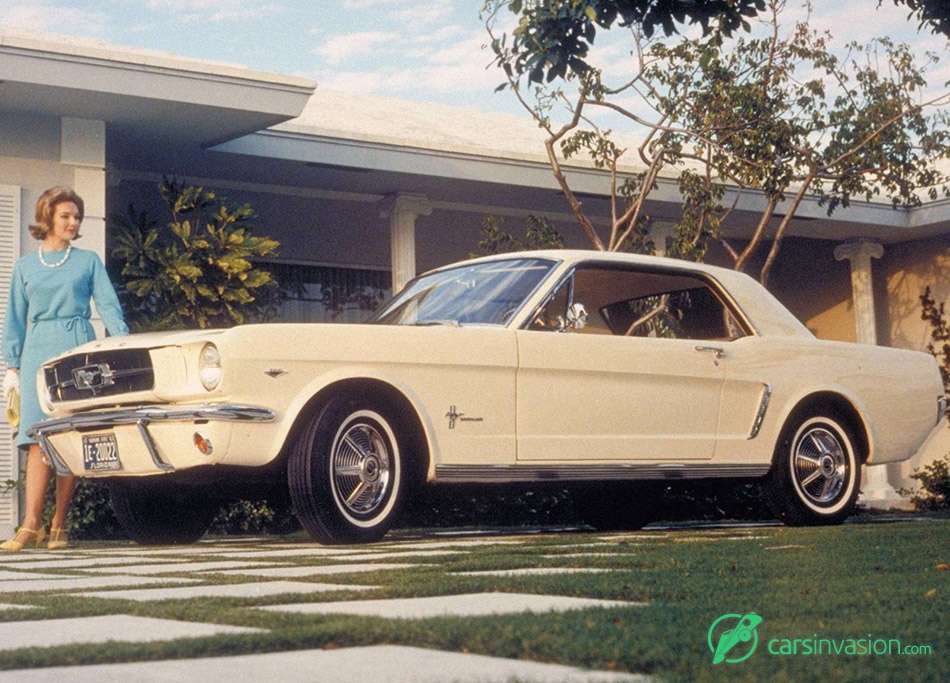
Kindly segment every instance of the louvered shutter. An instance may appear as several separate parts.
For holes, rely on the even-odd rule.
[[[19,187],[0,185],[0,311],[5,315],[9,294],[9,286],[14,264],[20,253],[20,216],[21,192]],[[5,482],[18,480],[19,465],[10,427],[5,421],[0,420],[0,488],[4,487]],[[18,523],[18,496],[16,491],[6,490],[0,497],[0,531],[3,537],[7,537]],[[6,364],[0,358],[0,378],[6,370]]]

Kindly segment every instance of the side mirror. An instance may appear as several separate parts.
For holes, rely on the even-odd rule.
[[[581,303],[574,303],[569,307],[566,317],[558,316],[558,331],[563,332],[578,332],[586,327],[588,316],[585,306]]]

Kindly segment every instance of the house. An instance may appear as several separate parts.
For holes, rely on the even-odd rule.
[[[109,219],[132,205],[140,209],[156,205],[158,183],[166,176],[217,190],[235,203],[249,202],[259,215],[255,231],[277,238],[283,247],[277,271],[315,293],[333,284],[396,290],[417,272],[461,258],[474,250],[486,215],[504,217],[513,231],[528,214],[548,217],[574,247],[586,242],[554,181],[543,154],[541,133],[529,118],[324,90],[306,78],[256,72],[242,67],[80,39],[2,29],[0,39],[0,306],[4,306],[13,261],[35,245],[27,230],[36,199],[49,185],[72,185],[87,202],[82,245],[106,256]],[[913,210],[896,210],[885,204],[856,204],[830,217],[814,201],[801,208],[770,277],[770,289],[820,337],[924,349],[929,331],[920,320],[918,296],[924,286],[932,285],[939,300],[950,298],[950,281],[945,275],[950,254],[950,205],[938,201]],[[895,495],[889,485],[907,485],[912,468],[950,450],[945,438],[929,446],[916,462],[869,475],[865,497],[889,502]],[[602,173],[578,164],[567,171],[591,214],[610,215]],[[680,206],[675,184],[664,181],[649,203],[658,245]],[[728,237],[740,241],[751,233],[761,198],[746,197],[736,210],[740,220]],[[16,478],[17,465],[4,424],[0,429],[0,480]],[[308,300],[287,308],[289,318],[320,320],[329,315],[318,301]],[[16,502],[9,496],[0,500],[0,530],[16,523]],[[708,260],[727,262],[714,249]]]

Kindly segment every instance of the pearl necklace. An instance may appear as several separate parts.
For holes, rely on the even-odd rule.
[[[43,250],[41,244],[38,251],[39,259],[42,265],[48,268],[57,268],[63,265],[68,259],[70,255],[72,247],[71,244],[68,244],[65,255],[63,257],[59,262],[52,264],[47,263],[44,258]]]

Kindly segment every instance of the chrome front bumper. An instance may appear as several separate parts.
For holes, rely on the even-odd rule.
[[[149,406],[137,408],[81,413],[61,418],[54,418],[34,424],[28,430],[28,435],[39,442],[43,450],[49,457],[59,474],[69,476],[75,475],[49,439],[54,435],[72,431],[87,432],[131,425],[135,426],[156,468],[163,472],[175,471],[175,467],[163,459],[149,430],[149,425],[153,423],[238,422],[271,422],[275,420],[275,413],[267,408],[227,404],[172,408]]]

